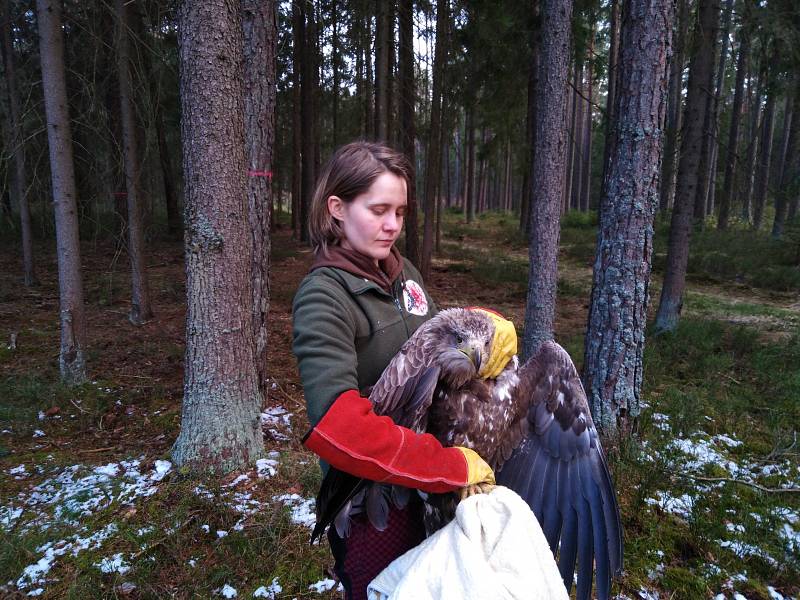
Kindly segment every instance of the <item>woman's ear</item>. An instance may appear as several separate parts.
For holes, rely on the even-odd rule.
[[[328,211],[334,218],[339,220],[343,220],[344,216],[344,202],[340,197],[332,195],[328,197],[327,203]]]

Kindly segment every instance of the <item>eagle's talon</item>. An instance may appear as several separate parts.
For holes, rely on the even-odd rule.
[[[496,486],[494,484],[486,483],[479,483],[466,486],[460,489],[459,492],[460,500],[463,500],[474,495],[490,493]]]

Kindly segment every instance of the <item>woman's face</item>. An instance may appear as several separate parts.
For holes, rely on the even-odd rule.
[[[407,196],[406,183],[404,179],[390,172],[383,172],[366,191],[347,203],[335,195],[328,198],[328,208],[331,215],[340,221],[344,234],[341,245],[345,248],[354,250],[373,259],[376,263],[389,255],[392,247],[401,232],[403,221],[407,208]]]

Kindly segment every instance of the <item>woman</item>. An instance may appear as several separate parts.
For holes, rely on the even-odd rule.
[[[325,471],[329,465],[356,476],[433,492],[454,491],[465,486],[495,481],[491,468],[474,452],[465,448],[444,448],[433,436],[417,434],[373,413],[370,402],[359,392],[373,386],[390,360],[419,326],[435,314],[436,308],[423,286],[419,272],[395,248],[407,208],[408,165],[403,155],[379,144],[358,141],[339,148],[322,171],[311,204],[308,230],[316,258],[308,274],[301,283],[293,303],[294,329],[293,351],[297,357],[312,429],[303,443],[320,457]],[[374,529],[363,514],[355,516],[348,537],[340,538],[334,527],[329,528],[328,536],[335,559],[335,569],[344,586],[348,600],[366,598],[366,586],[386,565],[425,538],[417,503],[402,509],[392,508],[385,531]],[[487,376],[496,376],[516,350],[514,325],[496,316],[496,331]]]

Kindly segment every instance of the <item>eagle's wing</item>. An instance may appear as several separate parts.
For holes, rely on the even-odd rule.
[[[572,585],[576,559],[578,564],[577,595],[578,600],[591,597],[593,566],[596,571],[597,596],[602,600],[609,598],[611,578],[622,570],[622,533],[616,496],[604,455],[579,376],[568,354],[561,346],[552,341],[544,344],[534,356],[520,370],[520,380],[515,392],[518,402],[527,402],[528,431],[526,436],[498,473],[498,483],[513,489],[528,502],[540,523],[553,551],[560,545],[558,559],[560,572],[568,590]]]
[[[376,414],[388,416],[396,423],[418,432],[424,432],[427,422],[427,415],[440,372],[439,367],[432,364],[436,358],[430,350],[433,341],[426,337],[424,324],[404,345],[387,366],[378,381],[372,388],[369,396]],[[331,467],[324,478],[317,497],[317,520],[312,536],[312,540],[322,535],[326,527],[344,512],[348,513],[358,493],[367,488],[366,509],[373,524],[382,531],[387,522],[389,497],[375,488],[374,484]],[[391,495],[397,497],[395,504],[405,504],[408,495],[393,489]]]
[[[426,427],[428,410],[432,402],[434,392],[440,373],[440,368],[434,365],[435,357],[432,348],[434,340],[430,340],[424,324],[404,345],[387,366],[371,391],[369,397],[377,414],[389,416],[397,424],[421,433]]]

